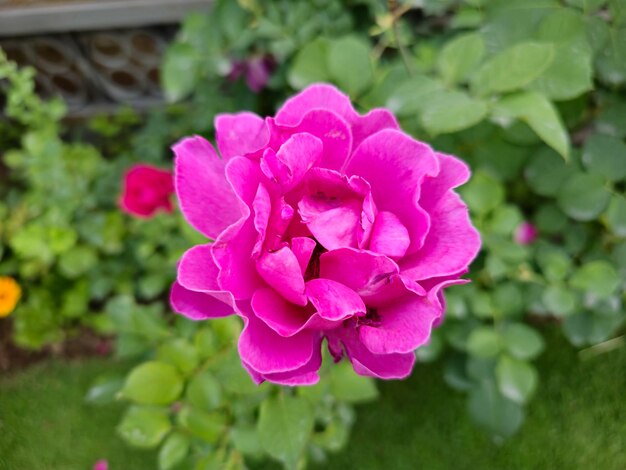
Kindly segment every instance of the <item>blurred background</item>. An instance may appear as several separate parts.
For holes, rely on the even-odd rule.
[[[177,470],[289,468],[428,469],[626,469],[626,353],[624,336],[626,265],[626,0],[0,0],[0,470]],[[447,317],[428,345],[416,351],[418,362],[409,380],[383,383],[355,375],[350,365],[325,359],[320,385],[293,389],[270,385],[254,386],[240,364],[235,345],[242,325],[236,318],[194,323],[170,312],[168,294],[180,255],[191,245],[206,242],[188,226],[176,208],[171,188],[172,144],[186,135],[199,134],[213,140],[215,114],[247,110],[271,116],[286,98],[314,82],[331,82],[349,94],[360,113],[379,106],[394,111],[404,131],[468,162],[474,176],[459,190],[483,239],[483,249],[468,275],[473,283],[446,289]]]

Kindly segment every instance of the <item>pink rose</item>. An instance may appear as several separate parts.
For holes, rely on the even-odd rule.
[[[514,233],[514,240],[517,244],[522,245],[527,245],[531,244],[536,240],[538,233],[537,229],[534,225],[530,223],[525,221],[520,224],[516,229]]]
[[[354,111],[349,98],[330,85],[313,85],[287,101],[274,118],[261,118],[249,112],[217,116],[215,123],[220,158],[209,142],[197,135],[175,144],[175,184],[181,210],[191,225],[214,242],[190,248],[179,262],[177,280],[170,291],[173,310],[198,321],[238,313],[245,323],[238,347],[242,362],[256,382],[268,381],[289,385],[315,384],[321,362],[321,344],[325,338],[336,361],[346,354],[357,373],[386,379],[407,377],[415,361],[414,350],[429,341],[431,329],[441,321],[445,306],[442,292],[445,286],[466,282],[460,279],[480,248],[480,238],[469,219],[467,207],[453,190],[469,178],[468,166],[454,157],[434,152],[429,146],[403,134],[391,112],[378,108],[363,116]]]
[[[127,213],[138,217],[147,218],[152,216],[160,209],[170,213],[173,209],[170,197],[174,191],[172,174],[168,171],[144,164],[137,164],[127,171],[124,178],[124,185],[120,203],[121,208]]]

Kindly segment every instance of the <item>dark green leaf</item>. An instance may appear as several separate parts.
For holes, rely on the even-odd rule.
[[[604,210],[607,206],[610,199],[610,194],[605,187],[604,177],[594,174],[578,173],[568,178],[559,192],[557,201],[560,207],[567,215],[576,220],[581,221],[588,221],[597,218]]]

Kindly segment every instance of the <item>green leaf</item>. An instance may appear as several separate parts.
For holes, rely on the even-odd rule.
[[[563,286],[557,285],[547,286],[543,294],[542,300],[548,311],[558,316],[565,316],[574,312],[577,306],[577,298],[575,294]]]
[[[216,412],[207,412],[191,407],[184,407],[178,415],[178,419],[181,425],[191,432],[195,436],[209,443],[214,444],[218,442],[227,428],[227,419],[222,413]]]
[[[289,85],[296,89],[302,89],[311,84],[317,82],[330,81],[330,74],[328,70],[327,64],[329,49],[329,42],[326,38],[320,37],[306,45],[298,51],[288,72],[287,78]]]
[[[509,354],[516,358],[524,360],[533,359],[539,355],[544,350],[544,341],[538,332],[529,326],[519,323],[514,323],[506,326],[503,330],[502,334],[504,346]]]
[[[572,165],[568,165],[555,151],[544,146],[542,149],[535,153],[526,167],[524,173],[525,177],[533,191],[542,196],[555,196],[563,185],[567,178],[576,172]]]
[[[264,452],[260,442],[260,437],[256,428],[251,425],[243,425],[237,424],[232,430],[231,437],[234,447],[239,451],[245,455],[257,458],[263,456]]]
[[[344,361],[333,366],[330,372],[330,390],[336,399],[350,403],[361,403],[371,401],[378,397],[378,392],[374,380],[368,377],[357,375],[349,362]]]
[[[440,73],[446,83],[451,84],[461,81],[467,78],[472,71],[476,68],[483,58],[485,51],[485,46],[484,41],[481,35],[477,33],[469,33],[457,37],[445,45],[441,51],[437,65]]]
[[[348,36],[339,39],[333,40],[330,45],[327,65],[331,78],[343,89],[353,97],[358,95],[370,86],[374,77],[372,64],[370,54],[371,52],[369,44],[357,37]]]
[[[172,433],[166,440],[160,450],[158,456],[158,460],[159,470],[169,470],[173,468],[183,460],[188,454],[190,447],[190,441],[188,437],[180,433]]]
[[[121,437],[131,445],[136,447],[145,448],[153,448],[157,446],[171,429],[171,424],[168,418],[168,413],[166,409],[153,407],[141,406],[133,406],[128,409],[125,415],[117,430]]]
[[[308,400],[281,394],[268,399],[261,404],[258,425],[258,431],[264,450],[271,456],[279,460],[289,469],[295,469],[302,456],[313,429],[314,416]]]
[[[493,381],[486,380],[479,385],[471,389],[468,399],[468,406],[469,412],[473,420],[496,438],[503,439],[511,436],[518,430],[522,423],[524,418],[523,411],[519,404],[501,395],[496,385]]]
[[[434,92],[443,90],[443,85],[439,82],[425,76],[418,75],[400,83],[389,96],[386,101],[385,106],[397,115],[401,117],[411,116],[424,109],[425,100]]]
[[[499,389],[502,395],[517,403],[524,404],[529,400],[535,391],[537,386],[538,378],[537,372],[533,366],[527,362],[506,356],[502,356],[499,360],[496,369],[496,376]]]
[[[455,91],[440,91],[434,93],[428,97],[428,102],[424,104],[420,117],[420,121],[425,130],[431,134],[435,135],[437,134],[457,132],[475,125],[482,121],[487,114],[487,105],[484,101],[473,98],[463,92]]]
[[[467,343],[467,350],[469,354],[482,358],[487,358],[495,356],[500,352],[502,345],[501,338],[495,330],[491,327],[484,326],[474,329],[469,335]]]
[[[596,134],[586,140],[583,150],[582,158],[582,162],[589,171],[599,174],[611,181],[617,181],[623,179],[626,175],[626,144],[620,139],[614,137]]]
[[[575,41],[567,42],[556,47],[554,60],[546,70],[530,84],[530,88],[539,92],[551,99],[560,101],[572,99],[593,88],[593,75],[592,52],[585,39],[580,39]]]
[[[565,318],[563,325],[563,331],[571,343],[578,347],[588,344],[596,344],[607,340],[614,334],[616,330],[623,322],[623,315],[612,315],[600,314],[589,312],[572,315]]]
[[[162,67],[162,84],[166,98],[171,102],[179,101],[191,93],[194,88],[199,77],[199,64],[194,47],[189,44],[183,43],[176,43],[167,48]]]
[[[533,42],[529,41],[517,44],[506,49],[492,58],[481,67],[472,78],[472,89],[482,95],[490,93],[500,93],[517,90],[529,84],[546,70],[552,62],[555,54],[553,45],[548,43]]]
[[[556,282],[564,280],[571,270],[572,262],[571,257],[566,254],[563,250],[549,246],[541,246],[537,251],[536,256],[537,262],[540,266],[543,273],[547,280],[551,282]]]
[[[112,377],[104,376],[98,378],[90,388],[84,398],[87,403],[98,405],[108,404],[114,402],[116,396],[122,388],[124,384],[124,379],[121,377]]]
[[[187,388],[186,395],[188,402],[198,409],[209,411],[219,407],[222,401],[222,394],[220,384],[210,372],[205,371],[198,374],[191,380]]]
[[[567,179],[564,185],[559,191],[557,201],[559,206],[567,215],[576,220],[581,221],[589,221],[595,219],[604,211],[608,204],[611,195],[605,187],[604,179],[601,175],[582,173],[578,173]]]
[[[569,155],[569,137],[560,117],[557,111],[550,101],[542,94],[531,91],[512,95],[502,98],[493,108],[493,118],[506,125],[512,119],[519,119],[527,123],[543,141],[559,153],[563,158],[568,159]]]
[[[173,365],[183,374],[189,374],[197,367],[199,360],[195,347],[183,338],[176,338],[161,345],[157,350],[156,357],[159,361]]]
[[[478,170],[474,174],[469,182],[459,190],[471,211],[480,215],[484,215],[492,211],[503,203],[505,195],[502,185],[496,180],[485,172]]]
[[[619,274],[611,264],[606,261],[599,260],[589,262],[585,264],[573,274],[570,280],[570,285],[576,289],[592,294],[600,298],[607,298],[614,294],[621,282],[621,278]]]
[[[183,380],[179,373],[171,364],[153,361],[144,363],[134,368],[130,373],[126,380],[122,393],[123,396],[138,403],[145,404],[162,405],[169,404],[176,400],[181,394],[183,387]]]
[[[620,237],[626,237],[626,197],[619,195],[613,195],[607,211],[607,221],[609,227],[613,233]]]

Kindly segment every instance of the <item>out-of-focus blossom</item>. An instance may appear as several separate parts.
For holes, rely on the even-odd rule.
[[[120,205],[123,210],[129,214],[138,217],[147,218],[152,217],[159,209],[170,213],[173,208],[171,200],[171,196],[174,192],[172,172],[144,164],[137,164],[129,169],[126,173],[124,178],[122,194],[120,200]]]
[[[109,469],[108,465],[108,461],[104,459],[101,459],[96,462],[93,467],[93,470],[107,470]]]
[[[229,74],[229,79],[233,81],[237,80],[243,76],[247,85],[253,92],[258,93],[266,86],[276,65],[275,61],[271,55],[256,55],[244,60],[233,60],[231,66],[231,70]]]
[[[516,229],[514,235],[514,240],[517,244],[524,245],[528,245],[533,243],[536,239],[538,235],[538,232],[535,226],[529,222],[523,221]]]
[[[21,289],[18,283],[13,278],[4,276],[0,278],[0,317],[5,317],[11,314],[14,310],[21,295]]]

